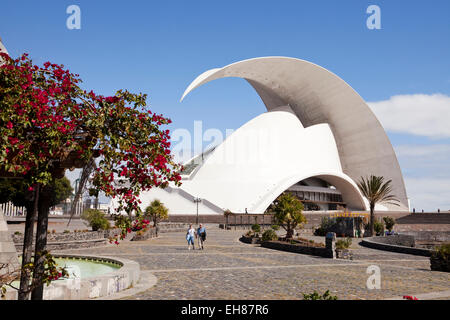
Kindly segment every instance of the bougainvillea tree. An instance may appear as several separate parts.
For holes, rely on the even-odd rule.
[[[81,167],[93,158],[97,159],[97,167],[93,174],[91,195],[102,191],[107,196],[118,199],[119,211],[130,213],[135,212],[139,218],[141,213],[138,196],[141,192],[156,187],[165,187],[171,182],[180,185],[180,166],[174,162],[170,152],[169,130],[163,130],[161,127],[170,123],[169,119],[148,110],[145,94],[134,94],[122,89],[113,96],[106,97],[80,88],[81,80],[77,74],[70,73],[64,66],[46,62],[42,67],[34,65],[26,54],[16,59],[12,59],[6,54],[0,53],[3,63],[0,68],[0,176],[5,177],[21,178],[29,184],[28,191],[33,194],[38,209],[28,213],[32,222],[37,211],[37,227],[33,279],[33,283],[42,282],[44,255],[46,244],[49,204],[52,193],[50,181],[63,176],[66,169]],[[42,286],[37,286],[32,295],[32,299],[42,299]],[[23,254],[23,259],[25,264],[30,262],[31,256]],[[32,239],[34,231],[26,230],[25,235]],[[27,279],[22,278],[21,282],[26,286]]]

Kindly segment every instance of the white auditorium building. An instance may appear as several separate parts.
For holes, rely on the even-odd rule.
[[[181,187],[170,186],[164,190],[156,188],[141,194],[142,210],[154,199],[160,199],[168,209],[171,216],[197,214],[197,205],[199,215],[221,215],[227,209],[234,213],[263,214],[270,204],[284,191],[292,192],[303,202],[306,210],[332,211],[346,208],[352,211],[368,211],[368,202],[361,194],[356,184],[361,177],[373,174],[392,180],[393,193],[400,201],[400,206],[378,205],[375,210],[386,211],[408,211],[408,201],[401,171],[393,148],[382,126],[360,95],[343,80],[326,69],[307,61],[285,57],[261,57],[237,62],[224,67],[206,71],[197,77],[188,87],[182,96],[182,100],[193,90],[212,80],[228,77],[244,78],[255,89],[267,108],[266,112],[250,120],[225,139],[220,145],[208,150],[184,163]]]

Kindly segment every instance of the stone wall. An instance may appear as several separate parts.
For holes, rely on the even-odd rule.
[[[20,266],[16,249],[12,240],[5,220],[2,211],[0,211],[0,264],[5,265],[4,269],[0,269],[0,274],[8,273],[12,272]]]
[[[88,240],[101,239],[105,238],[105,233],[102,229],[101,231],[78,232],[62,233],[48,233],[47,237],[47,241],[50,242],[74,241],[81,240]],[[24,236],[22,234],[18,235],[19,234],[13,234],[13,239],[15,243],[23,243]]]
[[[189,227],[189,223],[159,223],[158,226],[158,233],[177,232],[187,231],[187,230]]]
[[[263,241],[260,246],[267,248],[291,252],[319,256],[329,258],[335,257],[332,250],[328,248],[322,247],[304,246],[296,244],[292,244],[281,241]]]
[[[151,238],[153,238],[157,236],[156,232],[156,228],[148,228],[147,230],[140,232],[139,231],[137,232],[136,233],[131,240],[132,241],[142,241],[147,240]]]
[[[390,236],[386,237],[378,237],[364,238],[360,244],[367,247],[381,250],[402,253],[415,255],[426,256],[428,257],[431,256],[431,250],[422,248],[417,248],[408,246],[404,246],[396,244],[392,244],[384,243],[379,240],[382,238],[389,238],[395,236]]]
[[[379,243],[395,245],[403,246],[408,247],[415,247],[415,240],[414,236],[401,234],[399,235],[391,235],[389,236],[373,237],[369,240]]]
[[[115,229],[84,232],[56,233],[49,233],[47,236],[47,250],[51,251],[56,250],[76,249],[81,248],[87,248],[106,245],[109,241],[109,238],[120,234],[120,229],[114,228]],[[13,234],[12,237],[14,241],[15,247],[18,252],[23,252],[23,235],[19,235]]]
[[[420,241],[441,242],[449,242],[450,240],[450,231],[407,231],[405,232],[400,233],[402,234],[412,236],[414,237],[416,241]]]

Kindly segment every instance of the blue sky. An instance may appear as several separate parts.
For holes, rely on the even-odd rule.
[[[256,94],[243,79],[223,79],[208,84],[192,93],[182,104],[178,102],[187,85],[199,74],[206,70],[249,58],[274,55],[301,58],[325,67],[345,80],[368,102],[383,102],[377,113],[397,152],[413,207],[429,210],[450,210],[450,134],[444,129],[436,133],[445,119],[450,120],[450,106],[446,97],[450,97],[450,2],[446,0],[422,1],[241,1],[61,1],[15,1],[3,0],[0,9],[0,35],[12,57],[27,51],[38,65],[48,60],[66,65],[72,71],[81,75],[85,87],[106,95],[112,95],[117,89],[126,88],[131,91],[148,93],[152,110],[166,115],[174,121],[170,129],[185,128],[193,131],[193,120],[203,120],[203,128],[235,129],[266,110]],[[418,94],[425,95],[425,99],[401,121],[406,125],[398,127],[388,119],[399,105],[393,105],[391,97],[407,98]],[[66,8],[74,3],[81,8],[81,30],[69,30],[66,26]],[[374,4],[381,8],[381,30],[370,30],[366,27],[367,7]],[[437,119],[429,119],[422,130],[414,131],[421,111],[430,114],[436,113]],[[435,94],[443,95],[429,103],[425,100]]]

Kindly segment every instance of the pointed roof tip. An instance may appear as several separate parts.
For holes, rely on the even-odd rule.
[[[224,68],[215,68],[204,72],[198,76],[197,77],[194,81],[191,82],[184,92],[180,100],[181,103],[187,95],[196,88],[202,84],[204,80],[214,73]]]
[[[9,54],[7,50],[2,41],[1,36],[0,39],[0,52],[3,52]]]

